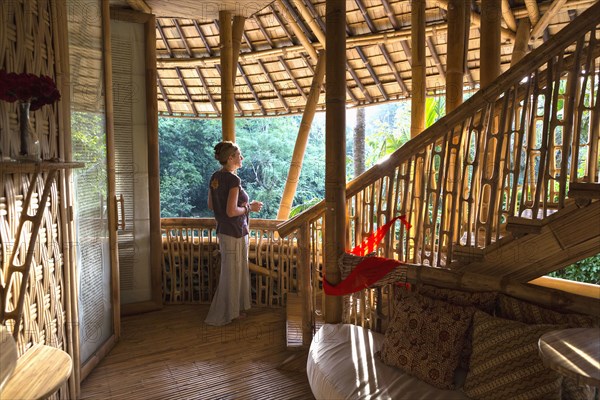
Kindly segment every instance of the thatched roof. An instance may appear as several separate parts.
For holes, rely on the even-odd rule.
[[[246,16],[235,86],[235,116],[287,115],[301,113],[304,108],[317,61],[300,42],[289,19],[295,20],[316,52],[324,48],[318,39],[325,30],[325,0],[278,0],[257,11],[265,2],[236,2],[233,11]],[[220,117],[220,76],[218,3],[203,1],[127,0],[131,6],[144,10],[139,4],[152,8],[157,17],[158,108],[160,116]],[[411,60],[410,37],[411,27],[410,0],[347,0],[347,66],[346,71],[348,108],[411,98]],[[534,30],[546,23],[544,15],[551,8],[558,9],[538,38],[529,43],[536,48],[596,1],[592,0],[566,0],[538,1],[536,10],[531,1],[515,0],[501,0],[503,4],[503,24],[501,54],[502,72],[509,67],[519,19],[528,18]],[[447,0],[427,1],[426,21],[427,89],[429,95],[445,93],[447,29]],[[480,58],[480,1],[473,1],[466,73],[464,82],[466,90],[478,89]],[[325,97],[323,91],[317,109],[324,109]]]

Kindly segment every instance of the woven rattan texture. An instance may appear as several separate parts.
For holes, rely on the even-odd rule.
[[[4,1],[0,3],[1,18],[0,29],[0,69],[18,73],[25,72],[37,75],[47,75],[54,79],[56,74],[55,67],[56,59],[54,41],[52,30],[52,7],[49,0],[36,0],[18,1]],[[42,157],[47,160],[58,156],[58,112],[56,103],[31,112],[32,127],[40,139]],[[0,156],[15,158],[19,153],[20,147],[17,110],[17,102],[11,103],[0,101]]]

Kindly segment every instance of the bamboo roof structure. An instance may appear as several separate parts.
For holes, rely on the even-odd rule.
[[[218,9],[229,8],[233,14],[246,17],[234,85],[235,117],[273,116],[301,114],[305,108],[316,66],[319,51],[324,49],[326,0],[277,0],[271,3],[260,1],[216,4],[208,1],[191,1],[127,0],[123,5],[141,11],[154,13],[156,17],[157,89],[158,114],[164,117],[221,118],[221,71]],[[407,0],[348,0],[346,19],[346,100],[348,108],[398,101],[411,98],[411,2]],[[528,19],[531,24],[530,50],[554,35],[596,0],[502,0],[501,71],[506,71],[510,65],[518,24],[521,19]],[[447,0],[427,0],[426,5],[426,83],[428,96],[443,95],[445,91],[447,56]],[[467,92],[479,89],[481,1],[472,2],[464,87]],[[316,110],[325,110],[325,96],[322,90]]]

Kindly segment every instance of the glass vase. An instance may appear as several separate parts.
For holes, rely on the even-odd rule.
[[[30,117],[30,102],[19,102],[19,118],[20,140],[20,159],[35,161],[41,161],[40,146],[39,139],[31,124]]]

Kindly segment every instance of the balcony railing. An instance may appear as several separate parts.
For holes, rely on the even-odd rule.
[[[216,232],[216,224],[214,218],[165,218],[161,219],[163,243],[163,300],[165,304],[185,303],[210,304],[218,283],[220,267],[220,258]],[[288,293],[297,291],[298,264],[296,238],[293,234],[281,239],[276,232],[277,220],[251,219],[250,226],[249,263],[250,267],[253,305],[263,306],[280,307],[285,305]]]

